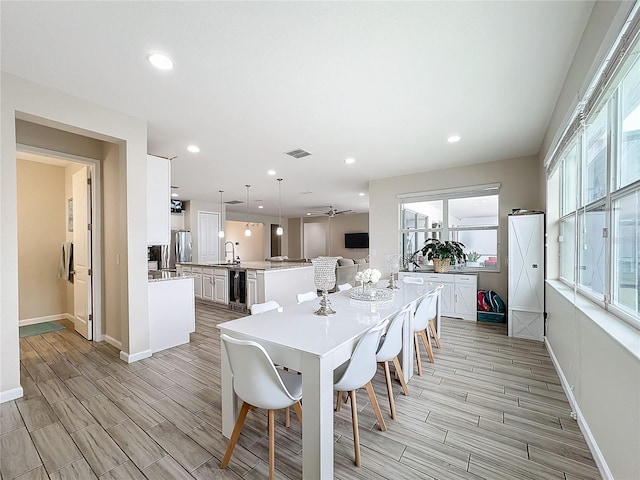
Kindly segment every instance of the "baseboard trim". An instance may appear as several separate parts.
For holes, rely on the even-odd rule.
[[[9,401],[14,400],[23,396],[23,389],[22,387],[18,387],[13,389],[1,392],[0,393],[0,403],[3,403]]]
[[[582,414],[569,383],[560,365],[546,336],[544,336],[544,342],[553,364],[561,382],[561,385],[568,399],[573,412],[575,412],[578,425],[593,456],[600,473],[605,480],[614,480],[614,477],[608,466],[607,462],[598,446],[595,438]]]
[[[24,326],[54,321],[67,319],[73,321],[73,316],[67,313],[61,313],[63,314],[58,314],[39,317],[35,317],[27,319],[19,320],[19,326]]]
[[[145,358],[151,357],[152,353],[151,350],[147,350],[133,354],[130,354],[124,351],[120,351],[120,358],[124,361],[128,363],[132,363],[136,361],[141,360]]]
[[[122,346],[121,342],[108,335],[104,335],[102,339],[119,350],[121,350]],[[99,341],[101,340],[95,339]]]

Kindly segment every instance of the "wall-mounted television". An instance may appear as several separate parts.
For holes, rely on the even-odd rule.
[[[369,248],[369,235],[366,231],[362,233],[345,233],[345,248],[352,249],[362,249]]]

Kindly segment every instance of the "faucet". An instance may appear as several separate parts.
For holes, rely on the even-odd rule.
[[[240,260],[239,255],[236,259],[235,252],[235,246],[233,242],[232,241],[228,241],[224,243],[225,247],[225,260],[228,253],[229,253],[227,249],[227,244],[231,244],[232,249],[231,253],[232,255],[231,259],[231,263],[235,264],[239,264]]]
[[[228,253],[229,253],[227,249],[227,244],[231,244],[232,250],[231,254],[232,252],[231,262],[233,263],[235,260],[235,250],[234,243],[231,241],[226,241],[224,245],[225,247],[225,260],[226,258]]]

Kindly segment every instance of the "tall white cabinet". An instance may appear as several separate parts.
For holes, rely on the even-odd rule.
[[[539,212],[534,214],[509,215],[508,254],[508,335],[516,337],[543,341],[544,332],[544,214]]]
[[[147,155],[147,241],[148,245],[170,245],[170,194],[171,190],[170,185],[171,172],[170,167],[170,160],[150,155]]]

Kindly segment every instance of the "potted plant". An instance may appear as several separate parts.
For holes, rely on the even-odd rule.
[[[414,254],[421,252],[429,261],[433,261],[435,272],[448,272],[452,260],[461,263],[466,262],[467,256],[464,252],[465,245],[459,242],[446,240],[444,242],[434,238],[428,238],[425,242],[424,246]]]
[[[479,267],[480,265],[478,261],[481,255],[474,251],[472,251],[467,254],[467,261],[466,263],[468,267]]]

